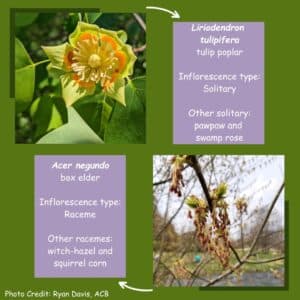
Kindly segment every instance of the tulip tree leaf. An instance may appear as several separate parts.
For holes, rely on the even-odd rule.
[[[123,78],[119,79],[113,84],[113,88],[108,90],[106,93],[109,97],[115,100],[121,104],[125,106],[126,105],[125,96],[125,82]]]
[[[73,107],[68,107],[68,123],[52,131],[46,135],[37,142],[39,144],[102,144],[103,142],[97,135],[86,123],[80,116]]]
[[[104,101],[105,96],[101,93],[100,93],[84,97],[78,101],[73,104],[73,106],[80,115],[84,120],[93,130],[96,133],[103,139],[105,130],[110,118],[112,110],[112,106],[107,102],[111,102],[113,106],[115,102],[106,98],[108,100]]]
[[[114,109],[110,120],[107,126],[105,133],[105,143],[145,143],[145,77],[139,77],[134,79],[127,84],[125,90],[126,103],[126,107],[125,107],[117,102]]]
[[[63,99],[59,97],[54,97],[49,95],[45,95],[36,99],[32,104],[30,108],[30,112],[33,122],[35,126],[35,139],[39,138],[44,135],[48,132],[61,126],[67,122],[67,111]]]
[[[83,101],[89,98],[92,100],[98,96],[100,96],[96,94],[95,96],[87,96],[83,98],[76,102],[73,106],[85,122],[91,127],[93,131],[99,135],[100,134],[100,130],[101,122],[100,124],[101,116],[101,110],[102,104],[96,101]]]
[[[36,111],[32,118],[35,125],[35,139],[42,136],[43,135],[47,132],[47,129],[51,120],[53,104],[51,99],[49,95],[45,95],[38,99],[38,103]]]
[[[19,39],[15,39],[15,95],[14,95],[16,103],[16,112],[20,112],[24,110],[28,107],[31,102],[33,98],[35,83],[35,66],[25,48]]]

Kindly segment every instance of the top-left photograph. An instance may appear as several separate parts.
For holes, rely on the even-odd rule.
[[[78,11],[44,10],[31,10],[11,9],[11,77],[10,96],[15,100],[15,143],[26,144],[141,144],[146,143],[146,19],[144,13],[105,13],[93,10]]]

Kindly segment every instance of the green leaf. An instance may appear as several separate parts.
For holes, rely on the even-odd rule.
[[[44,135],[47,131],[47,129],[51,120],[53,105],[53,103],[50,96],[49,95],[45,95],[40,98],[37,99],[38,104],[35,112],[33,115],[33,122],[35,126],[35,132],[34,136],[35,140],[40,137]]]
[[[63,124],[67,123],[68,119],[68,114],[66,106],[64,100],[60,97],[55,96],[53,97],[52,97],[54,104],[53,112],[57,111],[59,114]]]
[[[89,13],[85,13],[85,15],[89,23],[95,23],[98,18],[100,17],[102,13],[98,12],[87,12]]]
[[[113,111],[112,116],[107,126],[105,133],[105,143],[145,143],[145,77],[140,77],[133,80],[128,83],[125,89],[126,103],[126,107],[122,106],[117,102]]]
[[[102,138],[104,137],[104,133],[112,112],[112,108],[110,104],[104,101],[104,97],[103,93],[99,93],[91,96],[87,96],[83,98],[76,102],[73,106],[80,115],[85,121],[93,130],[95,132]],[[115,101],[107,99],[110,102],[115,103]]]
[[[63,122],[63,119],[59,111],[55,105],[53,105],[52,108],[52,112],[51,119],[48,126],[47,131],[48,132],[57,128],[61,126],[67,122]]]
[[[70,106],[79,99],[87,95],[90,95],[94,93],[95,89],[95,88],[88,89],[84,88],[80,88],[80,86],[71,78],[70,74],[66,74],[61,76],[62,92],[63,99],[64,99],[67,106]]]
[[[40,144],[102,144],[103,142],[93,131],[85,122],[79,115],[73,107],[68,107],[68,123],[49,133],[42,138],[36,143]]]
[[[15,38],[15,69],[17,70],[28,66],[29,65],[33,64],[33,63],[30,57],[21,41],[19,39]]]
[[[17,12],[15,15],[15,26],[18,27],[25,26],[31,24],[36,19],[39,14],[40,13],[26,12]]]
[[[105,131],[106,129],[111,116],[112,111],[112,107],[107,103],[105,101],[102,103],[101,112],[101,120],[100,133],[100,137],[104,137]]]
[[[29,55],[20,40],[15,39],[15,89],[16,111],[17,113],[22,111],[26,109],[29,105],[33,98],[35,83],[35,66],[32,61]]]
[[[77,13],[69,13],[67,19],[66,17],[65,25],[67,32],[73,32],[75,29],[79,20],[79,14]]]
[[[36,129],[34,135],[35,139],[39,138],[44,135],[48,132],[61,126],[67,122],[67,111],[63,99],[59,97],[55,97],[48,95],[44,95],[40,98],[37,98],[32,104],[30,109],[30,113],[34,124]]]
[[[76,102],[73,106],[87,124],[91,127],[93,131],[99,135],[100,134],[101,118],[101,110],[102,106],[101,99],[103,100],[103,95],[99,94],[95,94],[95,95],[85,97]]]
[[[113,87],[109,89],[106,93],[106,95],[113,99],[117,101],[121,104],[125,106],[126,106],[125,97],[125,80],[121,78],[121,79],[116,80],[116,81],[113,85]]]

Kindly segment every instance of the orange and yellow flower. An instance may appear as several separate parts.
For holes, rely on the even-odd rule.
[[[71,105],[77,100],[83,96],[94,93],[97,85],[101,87],[103,92],[125,105],[124,87],[125,83],[124,79],[133,74],[133,68],[136,58],[130,45],[125,44],[127,34],[123,31],[112,31],[100,28],[96,25],[79,22],[74,32],[69,35],[69,42],[59,46],[43,47],[51,62],[48,67],[49,71],[56,71],[60,73],[63,90],[63,96],[68,106]]]

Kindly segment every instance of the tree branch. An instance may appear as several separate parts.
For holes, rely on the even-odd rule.
[[[285,259],[285,256],[279,256],[281,257],[271,258],[273,259],[257,260],[248,260],[248,258],[245,262],[245,263],[252,264],[260,264],[267,263],[280,260]]]
[[[133,15],[136,20],[143,30],[146,32],[146,24],[139,14],[135,13],[133,13]]]
[[[178,214],[182,208],[185,202],[185,198],[184,196],[179,206],[172,216],[171,216],[161,229],[157,234],[154,239],[157,240],[161,235],[168,227],[172,222]],[[189,190],[188,193],[186,194],[189,194]],[[191,187],[190,191],[192,189]]]
[[[238,262],[240,263],[241,261],[241,259],[239,255],[235,249],[232,245],[230,241],[229,244],[230,242],[229,246],[231,250],[235,256]]]
[[[204,266],[208,264],[212,259],[210,258],[205,261],[200,262],[194,269],[191,273],[191,279],[189,283],[186,285],[190,287],[193,286],[194,283],[196,279],[199,279],[208,283],[210,282],[207,278],[201,277],[199,275],[200,270],[204,268]]]
[[[264,220],[253,241],[248,252],[249,254],[247,258],[250,256],[264,228],[267,222],[274,207],[284,187],[285,183],[283,182],[277,193],[274,198],[268,211],[266,216],[265,216]]]
[[[133,15],[137,22],[144,31],[146,32],[146,24],[139,14],[135,13],[133,13]],[[133,50],[135,53],[139,52],[143,52],[146,48],[146,44],[142,45],[143,46],[133,48]]]
[[[189,155],[187,158],[187,162],[189,166],[193,168],[198,178],[201,185],[206,198],[206,200],[209,206],[210,211],[212,212],[213,208],[212,200],[210,196],[209,190],[202,172],[201,167],[197,159],[196,155]],[[241,260],[237,252],[231,244],[231,242],[229,246],[236,258],[238,262],[241,262]]]
[[[205,179],[202,173],[200,165],[197,159],[196,155],[189,155],[187,158],[187,162],[189,166],[191,166],[194,170],[199,180],[206,198],[210,211],[212,211],[213,206],[212,202]]]
[[[224,272],[210,281],[206,286],[210,286],[221,280],[231,274],[237,269],[241,267],[244,263],[249,262],[248,259],[250,257],[259,237],[263,230],[267,222],[276,203],[284,187],[285,183],[283,182],[275,196],[262,223],[252,243],[250,248],[247,253],[241,260],[228,270]]]
[[[153,183],[153,186],[157,186],[163,184],[164,184],[171,181],[172,179],[171,175],[170,177],[169,177],[166,179],[158,181]],[[182,170],[183,171],[189,166],[184,166]]]
[[[135,53],[139,52],[143,52],[146,48],[146,44],[143,45],[139,47],[133,48],[133,50]]]
[[[166,229],[171,223],[175,217],[176,217],[183,206],[185,202],[185,198],[184,197],[178,208],[175,212],[164,225],[161,229],[157,234],[154,239],[157,240]]]

